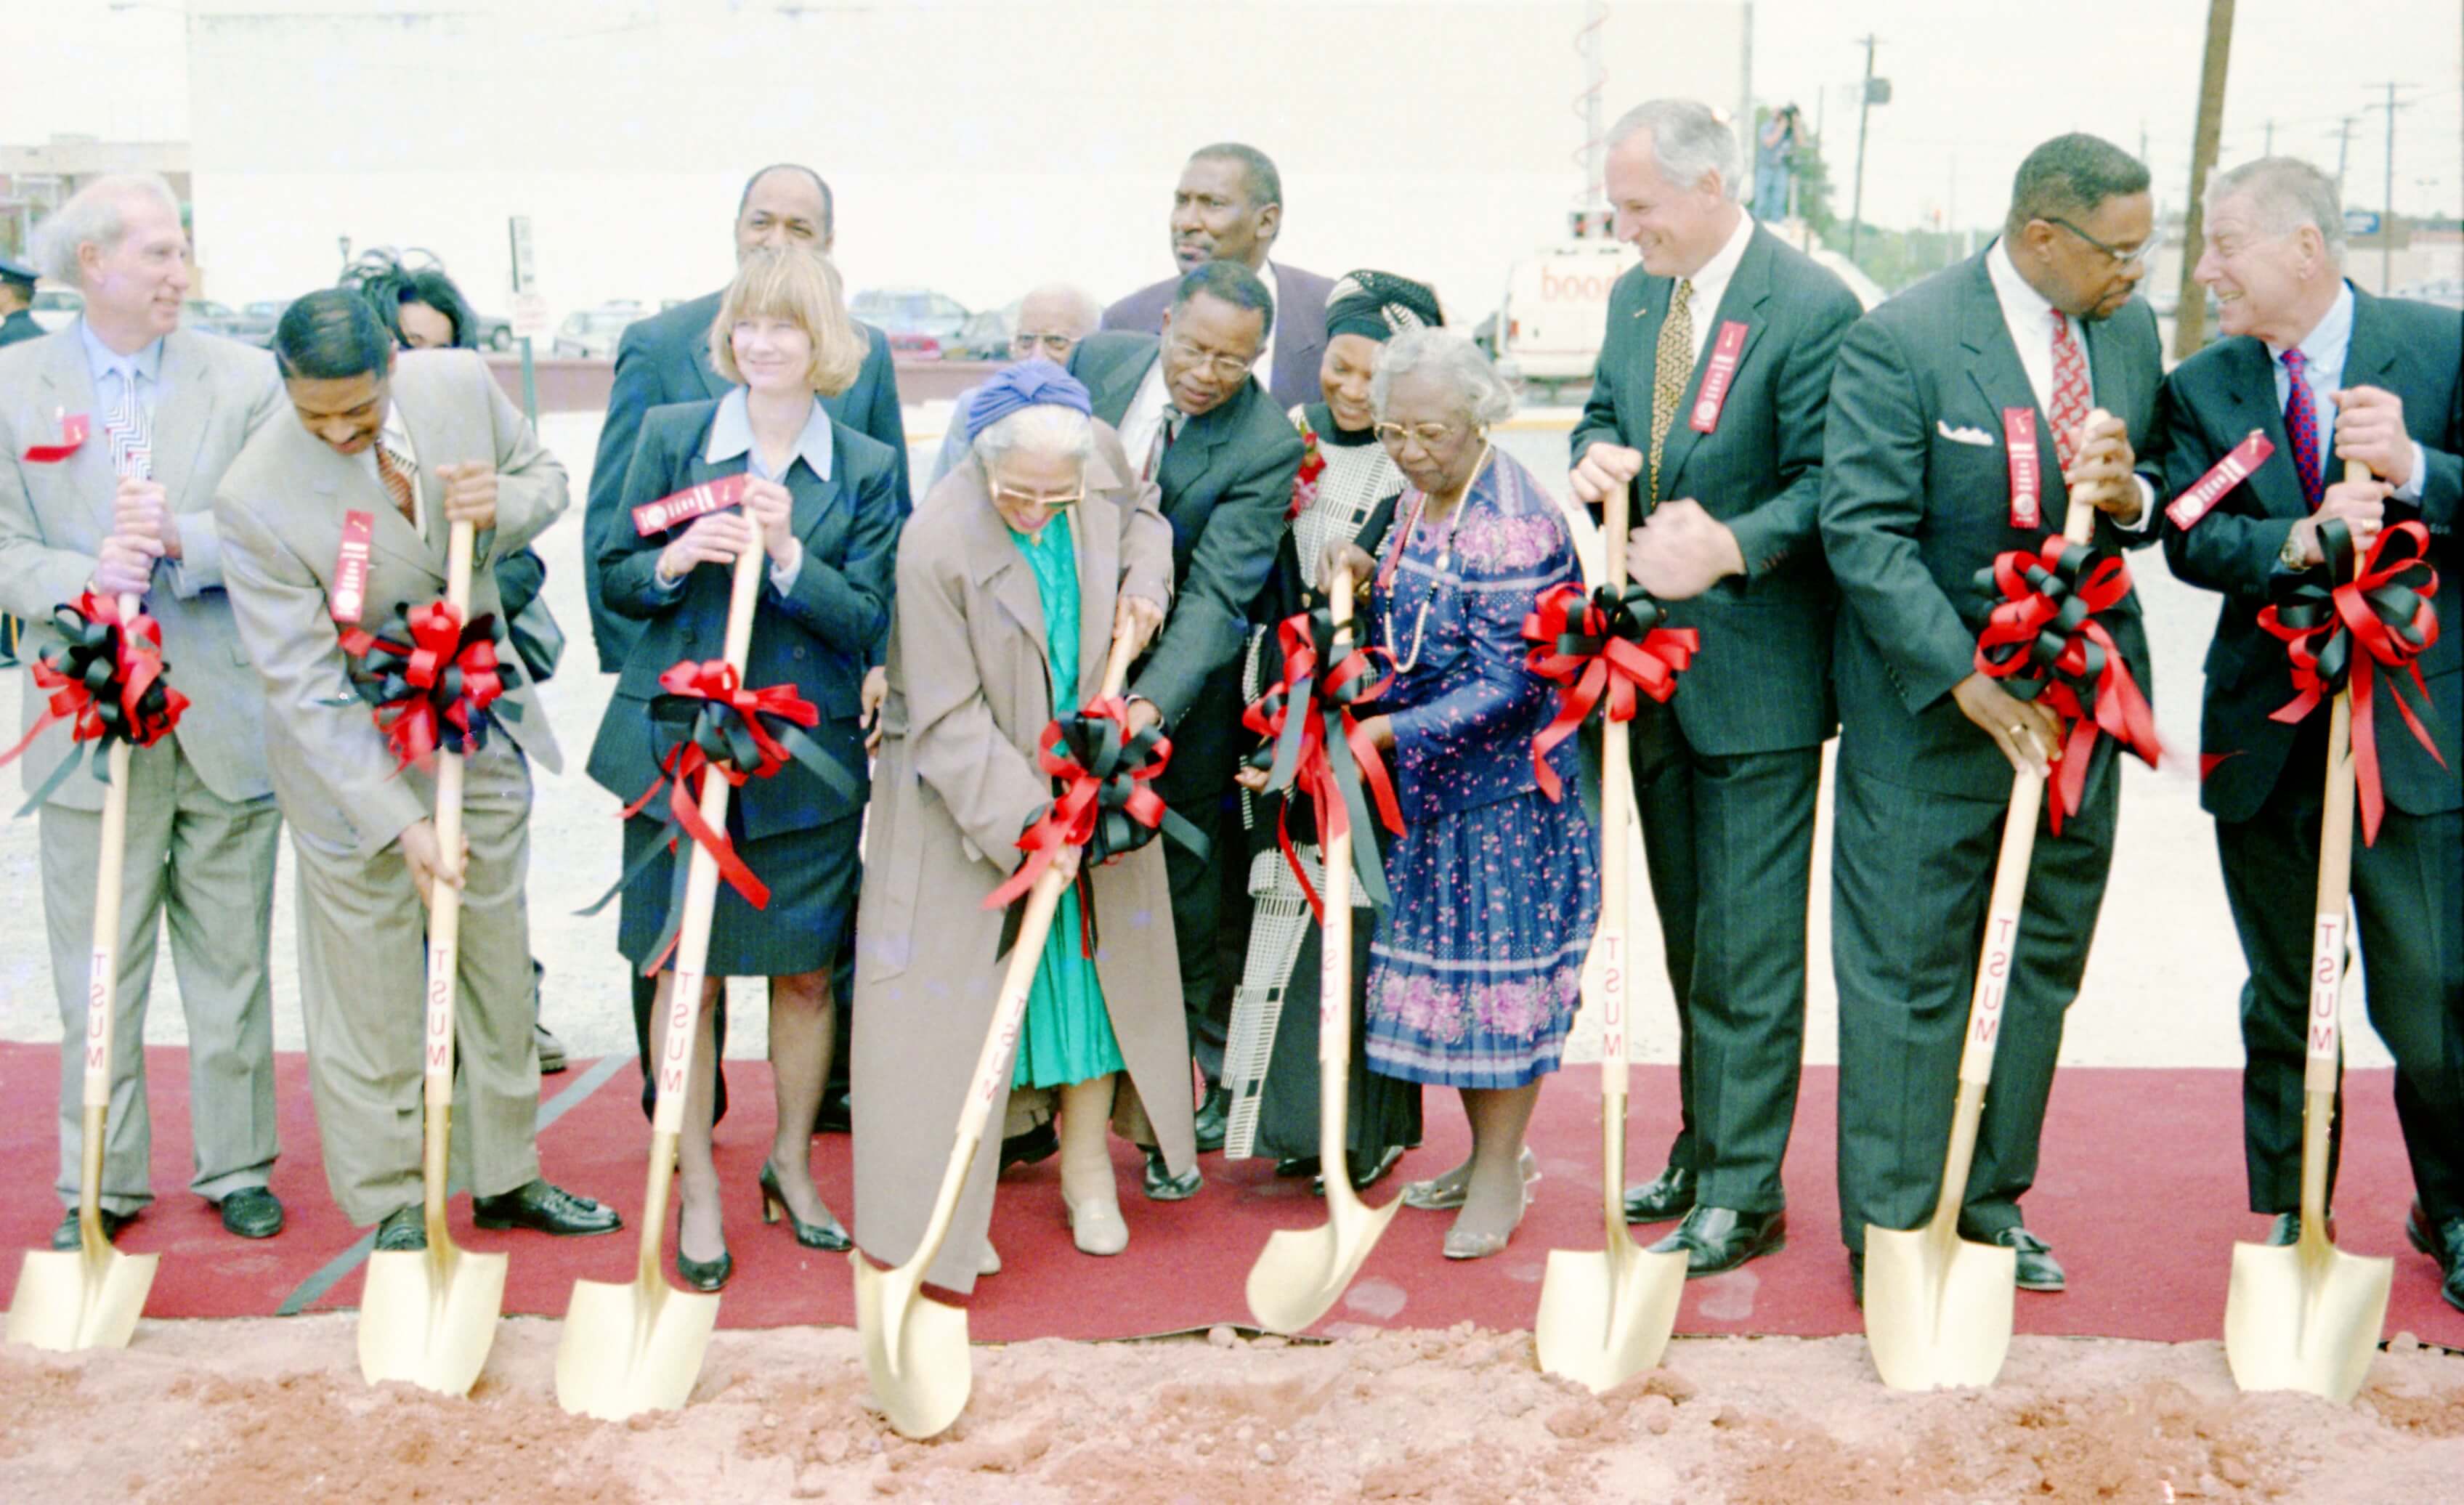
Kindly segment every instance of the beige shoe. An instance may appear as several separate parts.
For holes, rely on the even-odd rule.
[[[1469,1166],[1467,1161],[1442,1176],[1406,1184],[1400,1195],[1402,1206],[1429,1211],[1453,1211],[1462,1208],[1466,1192]],[[1530,1193],[1527,1189],[1541,1178],[1535,1153],[1527,1145],[1520,1160],[1529,1201]]]
[[[980,1250],[978,1259],[976,1273],[979,1277],[997,1275],[1002,1270],[1001,1261],[995,1248],[987,1238]]]
[[[1066,1204],[1073,1242],[1081,1252],[1091,1255],[1108,1256],[1120,1254],[1129,1246],[1129,1232],[1114,1198]]]

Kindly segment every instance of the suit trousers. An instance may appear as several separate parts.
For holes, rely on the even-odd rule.
[[[152,1200],[143,1029],[160,929],[165,925],[188,1034],[193,1190],[214,1202],[241,1189],[265,1186],[277,1152],[269,954],[275,853],[281,819],[272,796],[231,803],[207,789],[178,748],[176,736],[132,754],[125,832],[111,1092],[100,1205],[114,1213],[133,1214]],[[58,1192],[65,1207],[77,1206],[81,1181],[83,1056],[101,814],[49,803],[40,811],[39,844],[47,932],[63,1041],[60,1080]]]
[[[1794,1115],[1803,1052],[1812,852],[1821,761],[1820,747],[1720,756],[1693,749],[1675,714],[1645,705],[1631,727],[1630,754],[1647,867],[1680,1024],[1681,1124],[1668,1163],[1698,1173],[1697,1205],[1747,1211],[1774,1212],[1786,1206],[1780,1172]]]
[[[2007,805],[1911,790],[1857,768],[1843,755],[1836,775],[1833,931],[1839,1014],[1838,1180],[1844,1243],[1861,1254],[1866,1228],[1913,1229],[1932,1214],[1952,1117],[1959,1063]],[[2057,837],[2041,824],[2035,843],[2003,1024],[1960,1221],[1967,1233],[1987,1236],[2023,1222],[2017,1204],[2035,1177],[2040,1131],[2057,1061],[2065,1013],[2078,992],[2110,869],[2121,779],[2107,744],[2081,803]]]
[[[1248,909],[1237,812],[1230,811],[1239,761],[1259,740],[1243,727],[1238,660],[1209,677],[1171,732],[1171,763],[1153,787],[1171,808],[1192,823],[1208,841],[1208,854],[1202,858],[1166,840],[1166,864],[1192,1053],[1210,1086],[1221,1080],[1232,997],[1246,949]]]
[[[2464,1213],[2464,812],[2411,816],[2389,806],[2374,845],[2354,844],[2351,874],[2368,1017],[2396,1060],[2395,1101],[2420,1195],[2433,1221]],[[2245,1156],[2252,1211],[2272,1214],[2299,1210],[2311,933],[2323,797],[2324,715],[2307,724],[2267,800],[2248,821],[2216,823],[2226,890],[2250,972],[2239,998],[2246,1059],[2243,1087]],[[2330,1153],[2330,1194],[2343,1121],[2341,1087]]]
[[[301,988],[311,1082],[330,1191],[354,1226],[372,1224],[422,1197],[424,991],[428,919],[397,843],[369,858],[338,850],[295,829]],[[477,1196],[515,1190],[539,1174],[536,1146],[539,1085],[525,891],[532,787],[525,759],[501,736],[466,763],[463,819],[468,847],[457,957],[456,1056],[449,1175]]]

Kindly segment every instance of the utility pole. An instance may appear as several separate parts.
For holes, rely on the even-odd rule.
[[[2340,118],[2337,133],[2339,141],[2338,166],[2336,172],[2336,184],[2341,207],[2343,196],[2349,147],[2352,134],[2357,121],[2357,117],[2347,116]]]
[[[1861,193],[1868,123],[1873,94],[1874,76],[1873,71],[1877,37],[1870,33],[1861,40],[1865,50],[1865,65],[1859,107],[1859,128],[1852,204],[1852,221],[1847,253],[1853,264],[1856,257],[1861,224]]]
[[[2271,157],[2275,155],[2273,145],[2275,127],[2275,121],[2271,119],[2265,121],[2264,129],[2262,156]]]
[[[2386,102],[2369,108],[2384,109],[2387,117],[2384,192],[2379,227],[2382,251],[2382,281],[2378,291],[2382,296],[2391,288],[2391,261],[2395,224],[2395,211],[2392,197],[2396,111],[2409,105],[2399,105],[2395,97],[2399,82],[2390,81],[2386,84]]]
[[[2175,359],[2186,359],[2205,345],[2205,296],[2193,274],[2204,250],[2204,197],[2208,177],[2217,156],[2235,0],[2211,0],[2193,145],[2176,314]]]

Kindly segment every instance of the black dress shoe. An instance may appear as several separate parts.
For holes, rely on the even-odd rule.
[[[804,1222],[787,1203],[775,1171],[765,1159],[758,1179],[764,1225],[775,1224],[783,1211],[799,1246],[831,1252],[846,1251],[851,1247],[851,1242],[843,1226],[826,1206],[822,1207],[820,1222]]]
[[[222,1223],[227,1232],[241,1238],[261,1239],[273,1236],[281,1231],[285,1223],[284,1210],[277,1198],[265,1187],[242,1188],[225,1196],[218,1205]]]
[[[1695,1208],[1697,1176],[1694,1171],[1670,1165],[1654,1181],[1627,1189],[1625,1200],[1625,1215],[1628,1223],[1650,1223],[1681,1218]]]
[[[2464,1311],[2464,1214],[2443,1220],[2434,1239],[2423,1206],[2417,1199],[2409,1209],[2406,1230],[2408,1239],[2415,1249],[2430,1255],[2439,1263],[2443,1274],[2441,1296],[2451,1306]]]
[[[2272,1223],[2264,1243],[2268,1247],[2289,1247],[2298,1243],[2301,1232],[2300,1215],[2297,1211],[2277,1213]],[[2331,1242],[2334,1237],[2334,1224],[2331,1214],[2327,1220],[2327,1235]]]
[[[729,1281],[733,1272],[732,1253],[724,1250],[715,1260],[698,1261],[687,1257],[679,1248],[673,1260],[679,1280],[695,1291],[710,1293],[718,1291]]]
[[[378,1226],[374,1247],[377,1252],[418,1252],[427,1249],[423,1205],[411,1204],[389,1213]]]
[[[1226,1138],[1231,1102],[1229,1090],[1219,1085],[1208,1088],[1195,1114],[1193,1123],[1196,1148],[1200,1152],[1213,1152],[1221,1150]]]
[[[1021,1133],[1004,1139],[1001,1145],[998,1170],[1004,1171],[1015,1165],[1029,1165],[1039,1163],[1058,1153],[1059,1145],[1057,1131],[1052,1121],[1046,1121]]]
[[[1314,1155],[1279,1159],[1274,1166],[1273,1174],[1278,1179],[1315,1178],[1319,1176],[1322,1167],[1320,1156]]]
[[[1785,1211],[1747,1211],[1697,1205],[1673,1232],[1651,1246],[1652,1253],[1684,1253],[1687,1279],[1725,1273],[1761,1255],[1777,1252],[1785,1247]]]
[[[2065,1274],[2045,1242],[2022,1227],[2013,1226],[1985,1235],[1962,1228],[1961,1237],[2012,1249],[2015,1255],[2015,1283],[2018,1289],[2041,1293],[2060,1293],[2066,1289]]]
[[[597,1235],[615,1232],[623,1225],[614,1210],[593,1200],[563,1190],[539,1178],[515,1190],[497,1196],[473,1198],[473,1221],[478,1228],[492,1230],[518,1228],[562,1236]]]
[[[1177,1177],[1173,1175],[1159,1148],[1147,1146],[1141,1189],[1149,1199],[1162,1201],[1184,1200],[1194,1195],[1202,1186],[1202,1174],[1195,1165],[1184,1174]]]
[[[51,1248],[56,1252],[72,1252],[77,1250],[81,1243],[77,1211],[73,1208],[66,1212],[63,1220],[55,1229],[51,1240]],[[120,1232],[135,1219],[136,1214],[120,1214],[105,1209],[98,1209],[100,1229],[106,1242],[115,1242]]]
[[[1354,1192],[1367,1190],[1393,1171],[1406,1152],[1406,1145],[1390,1145],[1374,1159],[1365,1160],[1354,1152],[1346,1150],[1346,1165]],[[1310,1157],[1311,1195],[1324,1196],[1324,1180],[1317,1157]]]

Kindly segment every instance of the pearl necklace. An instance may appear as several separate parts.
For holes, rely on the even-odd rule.
[[[1412,672],[1419,661],[1424,641],[1426,621],[1444,572],[1451,566],[1453,542],[1467,503],[1468,493],[1488,463],[1492,447],[1485,443],[1472,472],[1459,491],[1426,592],[1417,611],[1410,653],[1397,664],[1397,674]],[[1416,496],[1412,512],[1393,557],[1394,569],[1387,582],[1390,586],[1388,603],[1381,617],[1385,639],[1390,647],[1398,640],[1394,626],[1392,583],[1399,578],[1399,564],[1424,516],[1429,494],[1423,491]]]

